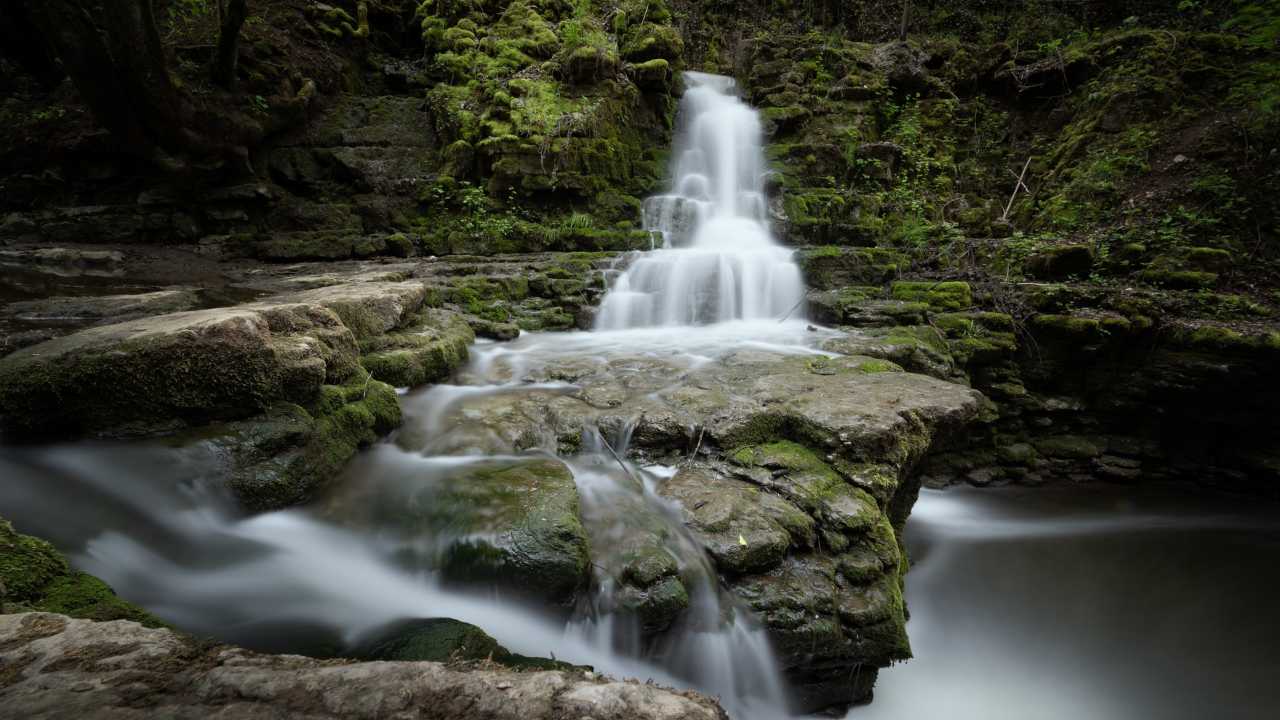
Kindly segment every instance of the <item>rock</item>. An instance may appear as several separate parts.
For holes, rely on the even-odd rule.
[[[323,383],[340,383],[356,371],[356,347],[350,332],[334,313],[320,306],[294,303],[200,310],[158,316],[89,329],[19,350],[0,361],[0,427],[20,434],[83,433],[131,434],[184,424],[247,417],[280,400],[303,403],[313,400]]]
[[[0,614],[35,610],[60,613],[76,617],[97,620],[128,619],[153,627],[160,626],[161,622],[142,609],[116,596],[112,589],[96,577],[70,568],[64,557],[49,543],[38,538],[17,533],[9,522],[0,517]]]
[[[899,165],[905,156],[905,149],[899,145],[891,142],[860,143],[856,149],[856,157],[874,162],[875,166],[866,170],[871,176],[886,183],[892,183]]]
[[[427,661],[449,663],[478,662],[490,662],[509,667],[523,669],[566,670],[583,670],[588,668],[548,659],[523,656],[512,653],[477,626],[449,618],[432,618],[398,621],[376,631],[351,657],[364,660],[401,661]]]
[[[373,337],[361,343],[362,364],[377,379],[397,387],[411,387],[445,379],[468,359],[468,347],[476,339],[471,327],[459,314],[444,310],[429,309],[424,311],[403,330]]]
[[[119,272],[124,261],[124,253],[112,250],[89,250],[69,248],[51,247],[47,248],[0,250],[0,264],[33,267],[57,274],[75,275],[82,274],[113,274]]]
[[[926,303],[935,309],[956,311],[971,307],[973,303],[971,290],[968,282],[958,281],[941,281],[937,282],[919,281],[901,281],[892,283],[891,294],[894,299]]]
[[[378,482],[353,483],[341,488],[326,502],[323,513],[343,522],[393,531],[436,548],[423,562],[438,566],[446,582],[490,588],[529,597],[548,604],[570,607],[590,578],[587,536],[581,521],[578,492],[569,468],[555,459],[472,462],[432,476],[408,467],[405,478],[382,476]]]
[[[869,59],[871,64],[878,73],[885,77],[891,87],[901,92],[916,93],[925,93],[933,86],[927,69],[928,55],[922,50],[907,42],[890,42],[877,45],[873,50]]]
[[[814,522],[796,507],[774,495],[760,492],[747,483],[720,475],[709,468],[695,466],[682,469],[661,487],[660,494],[679,502],[686,521],[723,574],[736,575],[770,568],[779,564],[792,543],[793,532],[802,538],[812,538]]]
[[[335,478],[354,455],[397,427],[401,421],[401,412],[394,388],[381,382],[357,380],[344,386],[321,386],[318,400],[305,408],[289,403],[279,403],[262,415],[247,420],[195,430],[191,441],[209,445],[228,454],[231,460],[228,484],[242,506],[251,511],[265,511],[286,508],[309,500]]]
[[[1056,247],[1029,257],[1026,261],[1026,268],[1033,277],[1048,280],[1061,280],[1070,278],[1087,276],[1092,270],[1094,262],[1094,253],[1092,247],[1082,244],[1076,244]]]
[[[190,310],[199,304],[199,298],[196,292],[190,289],[171,289],[147,293],[133,294],[89,296],[58,296],[37,300],[22,301],[10,303],[4,307],[2,313],[26,322],[49,322],[87,324],[117,323],[147,316]]]
[[[81,716],[115,720],[130,720],[146,716],[196,720],[216,716],[251,718],[280,717],[357,720],[392,717],[432,719],[464,717],[509,720],[592,717],[596,720],[728,720],[714,701],[694,693],[670,691],[655,685],[589,679],[580,671],[517,672],[485,669],[458,670],[433,662],[353,662],[317,660],[290,655],[261,655],[234,647],[197,642],[165,629],[149,629],[124,621],[97,623],[50,614],[30,613],[0,616],[0,665],[6,669],[0,701],[7,716],[30,718]]]
[[[360,341],[405,326],[423,305],[427,295],[427,288],[423,283],[414,281],[398,282],[371,282],[352,283],[308,290],[276,296],[262,301],[265,305],[303,303],[319,305],[334,312]]]

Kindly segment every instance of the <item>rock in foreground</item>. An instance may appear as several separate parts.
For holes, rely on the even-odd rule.
[[[128,621],[96,623],[43,612],[0,616],[0,718],[45,718],[88,717],[110,720],[156,717],[184,719],[292,717],[362,719],[386,718],[527,720],[589,717],[599,720],[724,720],[728,716],[709,698],[647,685],[596,679],[574,672],[518,672],[454,668],[435,662],[365,662],[322,661],[302,657],[261,655],[228,646],[200,644],[165,629],[148,629]]]

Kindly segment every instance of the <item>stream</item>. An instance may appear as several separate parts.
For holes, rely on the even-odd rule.
[[[0,447],[0,514],[67,551],[73,563],[178,628],[256,649],[330,655],[356,648],[389,623],[406,618],[449,617],[478,625],[514,652],[590,665],[600,672],[704,690],[740,720],[785,718],[788,691],[762,624],[718,580],[711,558],[682,522],[680,505],[660,492],[677,467],[702,449],[696,428],[681,427],[690,447],[659,453],[628,453],[641,414],[664,412],[664,402],[693,371],[731,356],[832,355],[817,348],[836,333],[804,322],[801,272],[769,232],[759,114],[739,100],[731,79],[688,73],[669,191],[645,202],[644,221],[660,248],[628,258],[613,271],[593,332],[526,334],[509,343],[479,342],[450,382],[402,393],[404,426],[354,459],[330,489],[304,507],[246,517],[224,487],[225,459],[205,444],[176,448],[157,443]],[[909,522],[907,536],[914,565],[906,582],[914,660],[882,672],[873,705],[851,711],[849,718],[1262,718],[1280,704],[1280,632],[1271,607],[1280,582],[1280,543],[1275,507],[1109,487],[924,492]],[[444,570],[459,549],[487,542],[482,522],[461,523],[476,475],[531,463],[558,459],[569,469],[591,555],[590,596],[553,611],[515,592],[481,591],[449,582]],[[687,609],[665,633],[646,632],[621,607],[616,581],[637,544],[656,543],[688,590]],[[586,422],[579,408],[604,409]]]

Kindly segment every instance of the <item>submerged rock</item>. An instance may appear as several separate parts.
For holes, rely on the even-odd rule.
[[[322,512],[333,519],[359,526],[370,526],[398,533],[412,546],[425,549],[413,558],[425,568],[439,570],[448,583],[487,588],[564,607],[571,606],[590,578],[588,540],[580,518],[580,501],[573,477],[566,465],[554,459],[533,458],[526,460],[499,460],[430,466],[405,465],[402,475],[383,473],[365,482],[346,484],[325,502]]]
[[[338,718],[353,720],[398,717],[405,718],[523,720],[591,717],[600,720],[728,720],[715,701],[695,693],[670,691],[655,685],[603,680],[575,671],[514,672],[509,670],[456,669],[434,662],[371,662],[323,661],[291,655],[261,655],[237,648],[196,641],[164,629],[148,629],[128,621],[96,623],[53,614],[29,613],[0,616],[0,666],[5,668],[0,704],[6,716],[28,718],[82,716],[112,720],[147,716],[197,720],[213,716]]]

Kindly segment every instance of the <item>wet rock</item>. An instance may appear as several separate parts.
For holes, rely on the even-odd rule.
[[[661,495],[679,502],[685,519],[721,571],[733,575],[775,567],[780,562],[793,542],[793,533],[802,538],[812,536],[813,521],[796,507],[777,496],[760,492],[748,483],[721,475],[709,468],[695,466],[682,469],[661,487]]]
[[[242,421],[200,429],[178,440],[206,444],[227,453],[230,460],[229,486],[242,506],[251,511],[275,510],[299,504],[312,498],[339,474],[348,461],[361,449],[368,447],[401,423],[401,413],[395,390],[382,382],[358,380],[343,386],[323,385],[317,400],[306,408],[288,403],[278,404],[262,415]]]
[[[851,355],[861,355],[890,361],[909,371],[945,380],[956,377],[956,369],[945,340],[936,329],[929,326],[899,326],[885,329],[869,329],[824,341],[821,346],[825,350]]]
[[[355,720],[395,717],[414,718],[490,718],[494,720],[531,720],[536,718],[591,717],[600,720],[728,720],[713,700],[693,693],[669,691],[655,685],[588,679],[581,671],[516,672],[486,669],[458,670],[433,662],[386,662],[364,663],[318,660],[291,655],[262,655],[229,646],[201,644],[164,629],[148,629],[129,622],[95,623],[57,615],[38,613],[0,616],[0,664],[6,668],[6,682],[0,694],[5,713],[15,717],[88,716],[110,720],[154,716],[194,720],[211,716],[340,718]]]
[[[433,474],[408,465],[402,478],[386,472],[375,481],[347,484],[326,501],[323,512],[334,519],[355,525],[390,529],[413,541],[425,542],[433,550],[417,559],[428,567],[437,567],[448,583],[498,589],[505,593],[530,597],[548,604],[569,608],[590,578],[587,536],[580,518],[580,500],[570,469],[555,459],[470,462]]]
[[[199,298],[196,292],[190,289],[171,289],[147,293],[92,296],[59,296],[36,300],[15,302],[6,305],[0,313],[27,322],[86,324],[116,323],[147,316],[190,310],[198,305]]]

